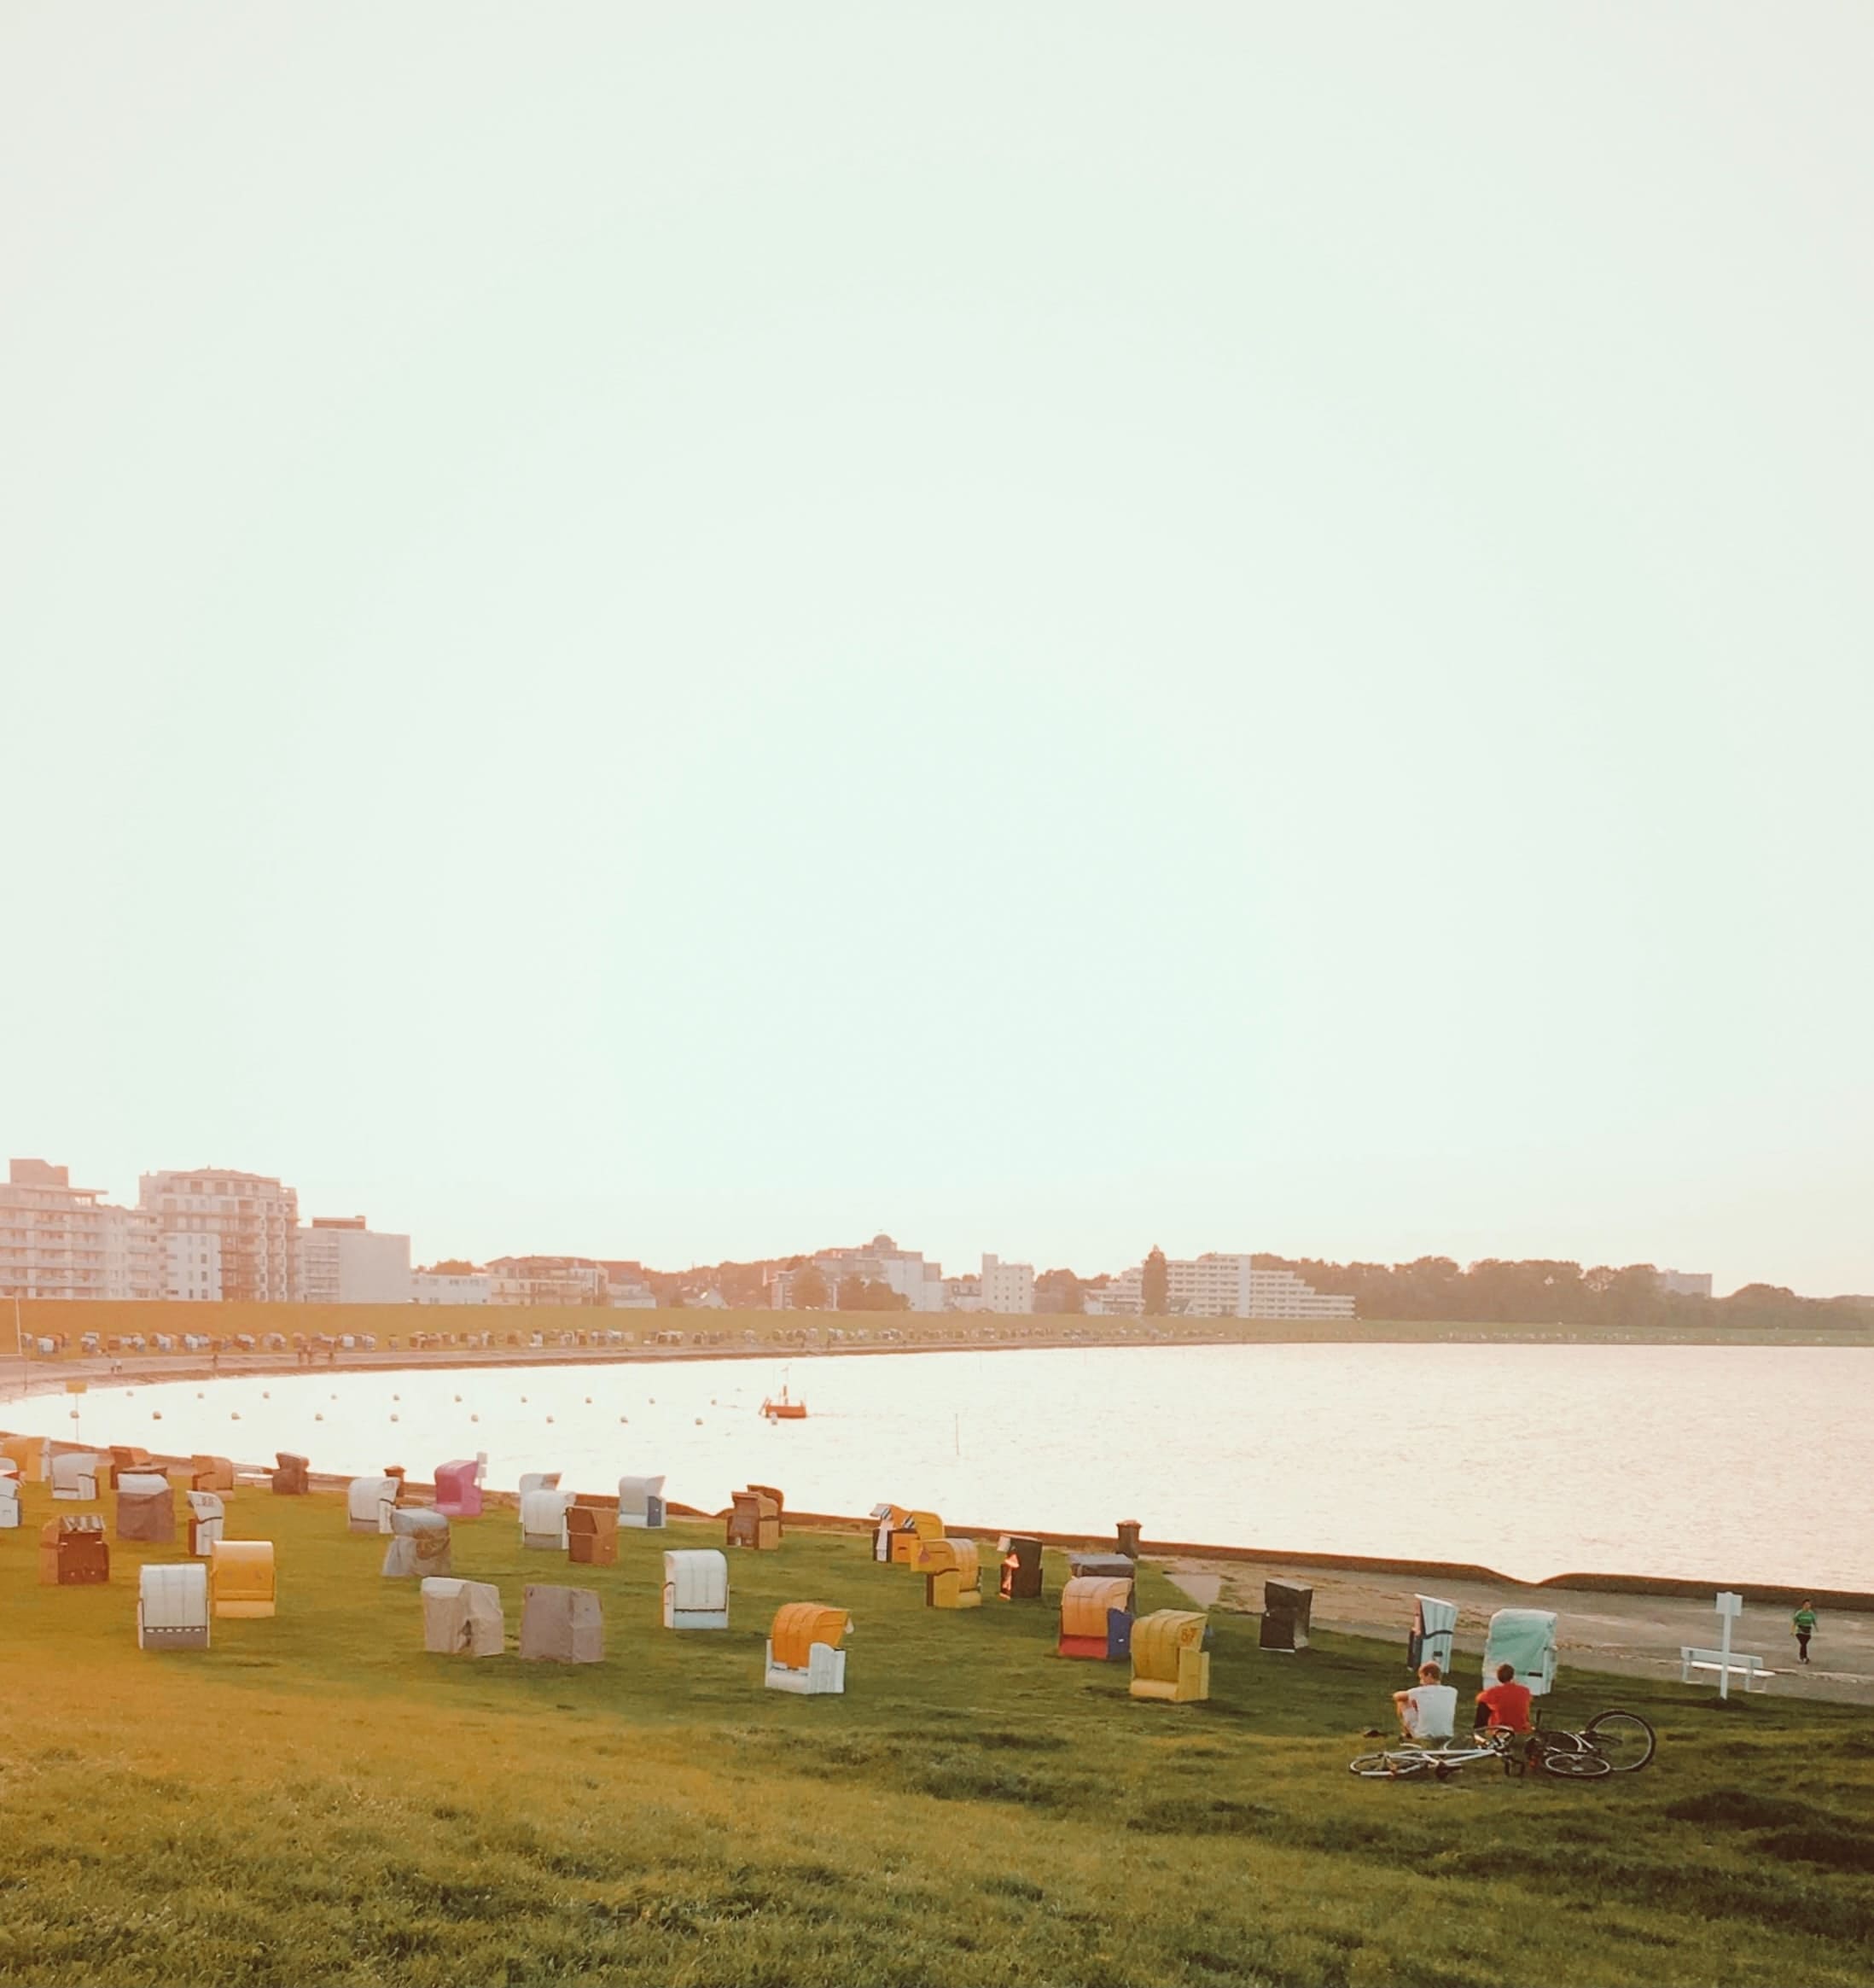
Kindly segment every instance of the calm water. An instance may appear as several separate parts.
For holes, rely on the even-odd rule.
[[[1587,1570],[1874,1589],[1873,1350],[1596,1346],[1289,1345],[959,1353],[425,1373],[291,1375],[37,1396],[0,1410],[12,1426],[69,1436],[76,1405],[82,1437],[267,1460],[276,1448],[307,1453],[318,1468],[353,1473],[399,1461],[423,1478],[438,1461],[486,1450],[491,1485],[511,1487],[524,1469],[560,1468],[573,1488],[608,1490],[623,1472],[666,1472],[671,1498],[713,1510],[750,1478],[778,1484],[798,1508],[858,1513],[887,1497],[974,1527],[1102,1531],[1136,1516],[1148,1536],[1289,1549],[1476,1561],[1525,1578]],[[785,1377],[812,1411],[806,1422],[771,1426],[755,1411]]]

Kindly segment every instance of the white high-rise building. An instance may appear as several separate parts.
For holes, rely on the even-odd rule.
[[[0,1186],[0,1295],[30,1298],[152,1299],[161,1297],[163,1281],[156,1226],[142,1210],[106,1203],[101,1191],[71,1187],[67,1168],[29,1157],[10,1161],[7,1184]]]
[[[1256,1269],[1249,1254],[1208,1253],[1195,1259],[1167,1259],[1167,1309],[1174,1315],[1282,1319],[1353,1318],[1355,1301],[1349,1296],[1319,1294],[1292,1271]],[[1114,1277],[1101,1297],[1106,1312],[1138,1314],[1143,1309],[1143,1263]]]
[[[993,1314],[1024,1314],[1034,1311],[1034,1270],[1032,1264],[1004,1262],[995,1255],[985,1253],[981,1258],[981,1310]]]
[[[317,1218],[297,1236],[297,1271],[300,1302],[323,1304],[409,1303],[412,1296],[410,1237],[370,1231],[364,1216]]]
[[[170,1299],[183,1301],[218,1301],[222,1297],[219,1237],[212,1233],[174,1231],[162,1237],[165,1282],[164,1295]]]
[[[276,1179],[229,1170],[203,1169],[149,1174],[140,1178],[140,1203],[166,1234],[213,1235],[218,1241],[221,1297],[229,1301],[290,1302],[297,1293],[298,1195]]]

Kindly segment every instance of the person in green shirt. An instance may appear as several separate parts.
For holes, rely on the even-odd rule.
[[[1799,1662],[1805,1664],[1809,1663],[1809,1644],[1817,1625],[1818,1618],[1812,1601],[1806,1600],[1792,1618],[1792,1627],[1797,1643]]]

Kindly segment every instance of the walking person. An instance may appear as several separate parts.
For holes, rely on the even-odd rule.
[[[1810,1664],[1809,1649],[1810,1640],[1817,1627],[1818,1617],[1812,1600],[1806,1600],[1792,1618],[1792,1629],[1796,1640],[1799,1664]]]

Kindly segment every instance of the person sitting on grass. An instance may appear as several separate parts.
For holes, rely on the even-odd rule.
[[[1415,1688],[1393,1694],[1393,1699],[1404,1737],[1421,1740],[1451,1739],[1453,1734],[1457,1698],[1456,1688],[1443,1683],[1441,1665],[1430,1659],[1418,1666],[1418,1683]]]
[[[1519,1734],[1533,1730],[1533,1695],[1528,1688],[1516,1682],[1515,1666],[1505,1661],[1496,1666],[1496,1682],[1477,1694],[1474,1729],[1499,1730]]]

